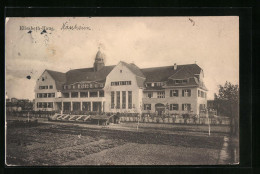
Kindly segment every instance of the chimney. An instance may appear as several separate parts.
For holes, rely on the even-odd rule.
[[[174,63],[174,70],[177,70],[177,65],[178,64]]]

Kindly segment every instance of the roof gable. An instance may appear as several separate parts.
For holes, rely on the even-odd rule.
[[[125,66],[132,72],[137,76],[144,78],[146,77],[144,75],[140,68],[133,63],[129,64],[125,62],[121,61],[121,63]]]

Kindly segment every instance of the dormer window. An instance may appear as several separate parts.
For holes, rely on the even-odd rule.
[[[182,82],[182,80],[175,80],[175,84],[181,84]]]

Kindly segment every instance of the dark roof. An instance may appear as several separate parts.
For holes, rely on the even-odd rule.
[[[196,78],[195,74],[200,74],[202,69],[196,64],[178,65],[176,70],[174,70],[174,66],[167,66],[161,67],[147,68],[141,69],[133,63],[129,64],[125,62],[121,61],[121,63],[127,67],[132,72],[136,75],[136,79],[138,87],[144,87],[144,82],[167,82],[167,85],[172,86],[180,86],[197,85],[204,89],[206,89],[205,85]],[[94,68],[87,68],[77,69],[71,70],[65,73],[50,70],[46,70],[53,78],[55,81],[57,89],[60,90],[62,89],[62,85],[67,84],[72,84],[78,82],[84,81],[88,81],[105,82],[107,76],[113,69],[116,66],[114,65],[110,66],[105,66],[98,71],[94,71]],[[175,84],[172,79],[190,79],[187,84]]]
[[[200,74],[201,68],[196,64],[188,64],[186,65],[177,65],[177,69],[175,70],[174,71],[174,66],[170,66],[158,67],[141,69],[141,70],[146,78],[146,82],[159,82],[168,81],[168,79],[169,77],[178,78],[182,79],[184,77],[186,78],[194,76],[194,74]],[[175,76],[176,73],[176,77]]]
[[[59,91],[60,90],[62,89],[62,85],[66,82],[66,74],[64,73],[50,70],[46,70],[55,81],[56,87]]]
[[[52,77],[55,81],[65,82],[66,80],[66,74],[61,72],[54,71],[50,70],[46,70]]]
[[[173,74],[173,75],[168,78],[172,79],[187,79],[193,77],[194,77],[194,73],[193,75],[186,66],[182,66],[181,69],[180,67],[178,71],[177,69],[177,72]]]
[[[91,81],[104,82],[106,78],[106,77],[112,70],[115,66],[115,65],[111,66],[105,66],[101,69],[98,71],[94,71],[94,69],[93,68],[89,68],[77,69],[71,70],[66,73],[66,77],[67,79],[66,84],[71,84],[76,82],[85,81]]]

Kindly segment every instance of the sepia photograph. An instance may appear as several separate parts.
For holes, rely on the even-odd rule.
[[[240,164],[239,142],[239,16],[173,16],[157,17],[152,17],[5,17],[5,165],[10,166],[70,166],[163,165],[236,165]]]

